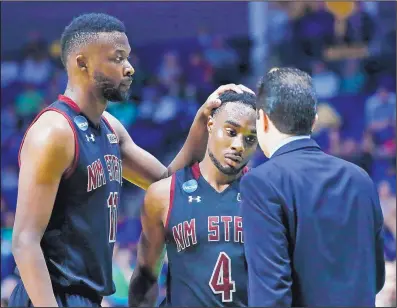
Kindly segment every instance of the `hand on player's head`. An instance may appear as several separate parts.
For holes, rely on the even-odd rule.
[[[217,108],[221,105],[221,101],[219,97],[224,93],[228,91],[233,91],[237,93],[242,94],[243,92],[247,92],[252,94],[255,95],[255,94],[252,90],[245,86],[241,84],[238,85],[234,84],[226,84],[228,85],[223,85],[219,87],[210,95],[206,101],[202,106],[199,111],[199,113],[206,121],[211,114],[212,114],[213,110]]]

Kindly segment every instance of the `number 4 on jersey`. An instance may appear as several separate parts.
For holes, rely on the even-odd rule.
[[[231,259],[226,253],[222,252],[219,255],[210,279],[209,285],[214,294],[222,294],[222,302],[233,302],[233,293],[236,292],[235,283],[232,279],[231,272]]]
[[[107,204],[109,209],[109,243],[112,243],[116,241],[117,218],[117,214],[118,198],[118,193],[116,192],[111,192],[107,200]]]

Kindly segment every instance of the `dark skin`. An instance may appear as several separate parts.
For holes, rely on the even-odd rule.
[[[131,49],[126,35],[118,32],[112,33],[100,33],[92,40],[70,53],[67,60],[68,85],[64,94],[72,99],[92,122],[99,123],[102,115],[110,122],[118,137],[123,163],[123,178],[146,190],[153,183],[167,176],[173,172],[201,158],[207,141],[206,120],[212,109],[220,104],[218,96],[226,90],[242,91],[246,87],[233,84],[219,87],[199,110],[193,123],[185,144],[170,166],[166,167],[153,156],[135,144],[122,124],[115,118],[105,111],[108,100],[123,100],[126,96],[134,70],[127,59]],[[19,180],[17,205],[13,235],[12,250],[22,279],[30,299],[35,307],[58,307],[53,291],[49,274],[40,245],[41,240],[49,221],[60,182],[64,173],[71,165],[75,156],[74,134],[66,119],[61,115],[52,111],[47,111],[33,124],[26,135],[21,151],[20,158],[21,164]]]
[[[256,111],[239,103],[229,103],[220,110],[214,117],[210,117],[207,126],[209,136],[206,154],[204,159],[199,163],[201,174],[204,178],[216,191],[221,192],[242,175],[242,170],[256,150],[258,142],[256,136]],[[147,269],[153,277],[158,277],[159,264],[165,245],[165,227],[170,201],[171,176],[152,184],[147,191],[141,213],[142,232],[138,248],[138,255],[137,257],[138,267]],[[131,287],[134,283],[134,279],[138,279],[136,272],[131,279],[130,288],[130,293],[133,298],[134,291]],[[235,153],[241,157],[237,162],[231,160],[230,153]],[[233,174],[225,174],[224,171],[232,169],[237,171]],[[155,304],[145,301],[140,304],[142,306]],[[214,159],[218,160],[220,166],[216,166]],[[214,158],[210,157],[211,152]]]

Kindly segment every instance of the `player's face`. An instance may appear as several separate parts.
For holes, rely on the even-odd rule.
[[[134,74],[134,70],[129,62],[128,58],[131,51],[127,36],[123,33],[117,32],[111,33],[100,33],[97,41],[92,47],[89,54],[89,61],[91,68],[93,85],[95,88],[106,100],[115,102],[124,101],[128,99],[130,85],[132,81],[132,75]]]
[[[216,167],[223,173],[229,175],[236,175],[244,168],[255,151],[257,146],[257,141],[255,123],[255,110],[241,103],[228,103],[220,112],[210,119],[208,124],[209,132],[208,150],[210,158]]]

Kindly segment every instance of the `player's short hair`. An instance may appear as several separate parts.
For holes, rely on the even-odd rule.
[[[220,112],[228,103],[234,103],[232,102],[240,103],[246,105],[254,110],[256,110],[256,97],[254,94],[244,91],[242,92],[244,93],[238,93],[231,90],[227,91],[226,91],[219,96],[220,102],[221,100],[221,105],[217,108],[213,110],[211,115],[214,116]]]
[[[86,44],[95,38],[95,34],[106,32],[118,32],[125,33],[126,31],[124,24],[121,21],[114,17],[103,13],[90,13],[81,15],[74,19],[72,21],[64,30],[61,37],[61,60],[66,68],[67,57],[72,50],[84,43]]]
[[[262,109],[279,131],[285,134],[296,135],[306,135],[311,134],[314,121],[316,115],[317,99],[311,77],[307,73],[295,68],[274,68],[267,73],[260,81],[258,86],[257,103],[257,112]]]

